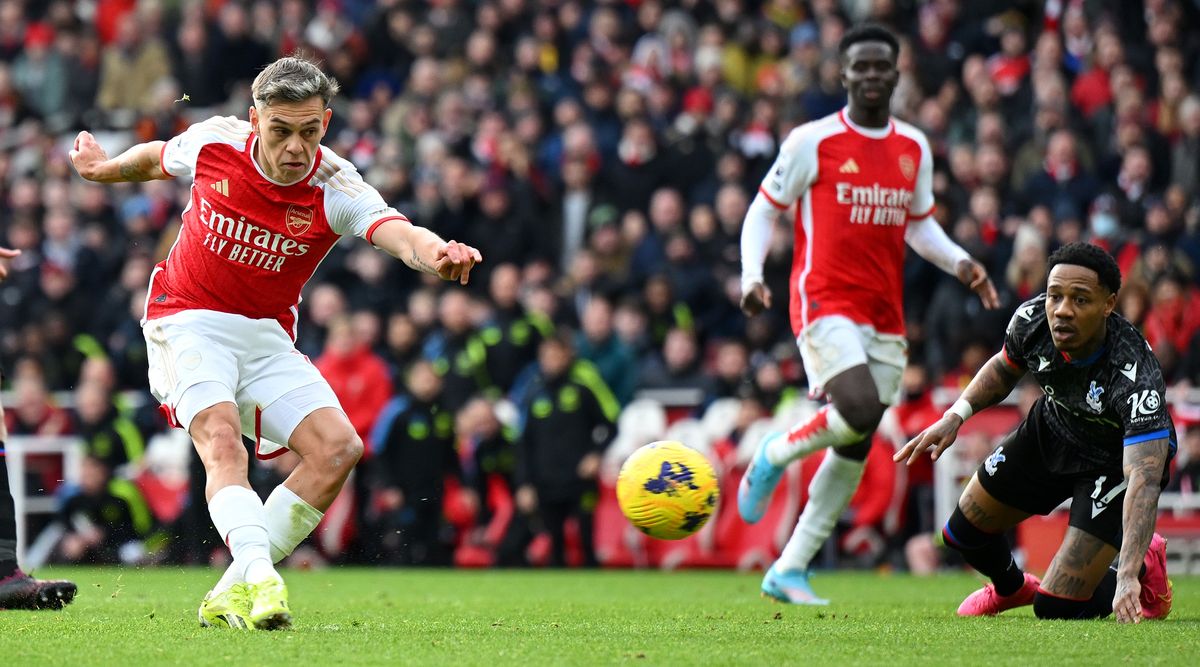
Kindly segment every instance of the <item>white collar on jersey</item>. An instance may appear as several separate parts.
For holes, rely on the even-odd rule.
[[[295,185],[306,180],[312,176],[313,168],[310,164],[304,175],[295,181],[288,183],[277,181],[269,177],[260,166],[255,157],[255,148],[258,138],[256,133],[252,133],[251,145],[249,149],[249,154],[250,160],[258,173],[270,183],[283,187],[287,187]]]
[[[894,122],[889,116],[889,121],[887,127],[883,128],[870,128],[858,125],[850,119],[847,106],[840,111],[840,117],[845,124],[854,131],[867,137],[873,139],[883,139],[890,135],[894,127]]]

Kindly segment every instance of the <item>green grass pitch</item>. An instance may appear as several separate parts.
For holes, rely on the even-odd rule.
[[[451,571],[360,569],[286,572],[296,626],[290,632],[242,632],[199,628],[196,616],[197,603],[219,573],[204,569],[45,569],[39,575],[73,577],[81,588],[76,602],[62,612],[0,612],[0,665],[115,665],[141,667],[164,665],[481,665],[697,665],[872,664],[1066,665],[1157,664],[1195,665],[1200,651],[1200,577],[1176,577],[1176,607],[1168,620],[1123,627],[1112,621],[1038,622],[1027,608],[989,619],[957,619],[956,606],[979,582],[965,573],[925,578],[857,572],[821,574],[814,582],[819,592],[835,600],[829,608],[802,608],[771,603],[758,597],[759,575],[716,572]]]

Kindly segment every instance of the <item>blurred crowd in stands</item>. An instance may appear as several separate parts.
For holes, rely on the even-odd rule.
[[[1126,275],[1118,309],[1149,338],[1172,386],[1200,385],[1200,31],[1200,7],[1191,0],[924,0],[255,0],[0,0],[0,244],[22,250],[0,292],[0,337],[10,434],[82,435],[91,454],[87,503],[76,500],[70,512],[96,515],[62,542],[68,557],[114,558],[96,545],[95,525],[120,514],[125,538],[162,530],[165,558],[194,562],[217,550],[199,490],[148,519],[124,479],[137,477],[146,442],[167,429],[146,390],[146,353],[139,325],[149,271],[172,247],[189,183],[169,181],[108,187],[74,177],[65,154],[77,130],[90,129],[111,154],[137,142],[167,138],[213,114],[247,116],[250,80],[272,58],[301,51],[319,60],[343,85],[324,144],[354,163],[386,200],[417,223],[479,247],[485,258],[466,289],[420,276],[362,242],[339,243],[305,293],[298,344],[330,381],[369,449],[347,501],[332,508],[315,549],[330,559],[447,564],[456,545],[485,545],[485,562],[524,563],[543,531],[553,538],[537,561],[563,562],[564,525],[587,554],[600,456],[613,437],[618,411],[637,396],[655,397],[679,414],[698,414],[719,398],[740,400],[735,432],[803,392],[805,381],[785,312],[793,230],[777,228],[766,272],[777,308],[750,321],[739,312],[738,242],[743,214],[789,129],[842,108],[837,42],[849,24],[872,19],[893,27],[904,42],[893,112],[927,132],[935,153],[936,214],[953,238],[986,264],[1004,300],[1000,312],[983,312],[967,289],[911,254],[905,277],[910,366],[903,430],[920,430],[934,386],[961,387],[996,349],[1014,307],[1043,288],[1047,254],[1062,243],[1086,238],[1112,251]],[[287,472],[286,456],[256,470],[265,486]],[[1199,489],[1194,460],[1182,483]]]

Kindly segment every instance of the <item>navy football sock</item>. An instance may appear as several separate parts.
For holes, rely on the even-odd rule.
[[[1016,564],[1007,541],[1003,535],[987,533],[976,528],[957,507],[943,529],[943,536],[946,545],[962,554],[965,561],[975,569],[992,580],[997,594],[1007,596],[1015,594],[1024,584],[1024,573]]]

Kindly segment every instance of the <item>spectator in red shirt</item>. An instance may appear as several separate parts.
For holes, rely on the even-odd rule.
[[[1076,79],[1071,91],[1071,100],[1084,116],[1089,118],[1095,113],[1112,102],[1112,93],[1109,74],[1112,68],[1124,61],[1124,49],[1117,34],[1111,30],[1096,30],[1096,45],[1092,59],[1092,66]]]
[[[377,416],[392,394],[391,374],[387,363],[365,344],[356,339],[350,317],[340,316],[330,322],[324,353],[316,360],[315,365],[331,386],[359,437],[366,441]]]
[[[1188,352],[1190,342],[1195,334],[1200,331],[1200,291],[1189,285],[1187,279],[1177,272],[1168,270],[1155,280],[1152,290],[1152,303],[1145,321],[1145,335],[1161,364],[1164,376],[1170,380],[1182,355]]]

